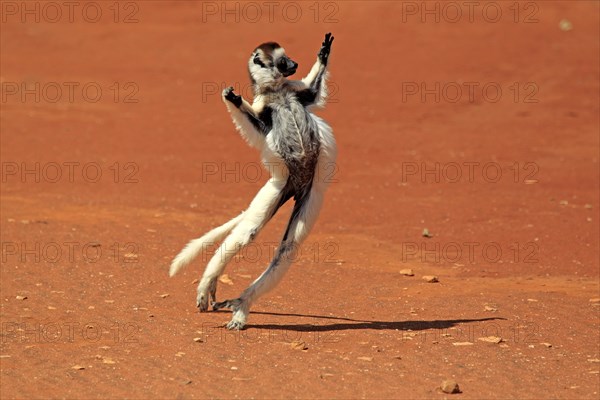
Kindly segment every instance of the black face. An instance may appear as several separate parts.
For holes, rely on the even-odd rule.
[[[297,63],[285,56],[278,58],[277,65],[277,69],[282,73],[284,77],[287,77],[292,75],[295,73],[298,66],[298,63]]]

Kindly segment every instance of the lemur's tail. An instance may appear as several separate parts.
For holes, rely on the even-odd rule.
[[[220,241],[239,224],[245,212],[242,212],[241,214],[221,226],[213,229],[201,237],[190,241],[184,248],[173,260],[170,267],[169,275],[172,277],[181,269],[186,265],[193,261],[201,252],[206,245],[215,243]]]

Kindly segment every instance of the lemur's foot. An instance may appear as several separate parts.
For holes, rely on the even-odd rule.
[[[199,284],[197,289],[197,293],[196,304],[200,312],[204,312],[208,311],[209,299],[212,298],[212,301],[216,301],[216,290],[217,282],[215,278],[207,282],[205,280],[201,280]]]
[[[223,308],[231,308],[233,312],[233,316],[231,321],[226,325],[227,329],[232,330],[242,330],[245,326],[249,312],[249,308],[247,302],[239,298],[238,299],[226,300],[222,302],[213,303],[213,310],[217,310]]]
[[[321,62],[325,65],[327,65],[329,54],[330,56],[331,46],[334,39],[334,38],[331,33],[327,33],[324,40],[322,44],[322,46],[318,54],[318,57]]]
[[[237,321],[233,319],[226,325],[226,327],[227,329],[232,330],[243,330],[243,329],[245,325],[243,322]]]
[[[198,293],[196,301],[196,305],[200,312],[204,312],[208,311],[208,297],[206,293]]]
[[[222,93],[223,97],[237,107],[240,107],[242,103],[242,97],[234,93],[234,89],[233,87],[229,87],[225,89],[224,89]]]
[[[218,310],[222,308],[230,308],[233,310],[241,304],[242,300],[238,298],[239,299],[234,299],[226,300],[221,302],[217,302],[213,303],[213,310]]]

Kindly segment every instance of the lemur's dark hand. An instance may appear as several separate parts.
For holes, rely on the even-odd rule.
[[[235,106],[238,108],[241,106],[242,102],[242,97],[234,93],[234,89],[233,87],[229,87],[225,89],[224,89],[222,93],[223,97],[230,102]]]
[[[322,46],[318,54],[318,57],[321,63],[326,66],[328,61],[329,54],[330,54],[331,47],[332,41],[333,43],[334,38],[331,33],[327,33],[324,40],[322,44]]]

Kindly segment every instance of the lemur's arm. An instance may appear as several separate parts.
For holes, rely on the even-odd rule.
[[[326,82],[327,74],[327,66],[332,44],[334,38],[331,33],[327,33],[323,42],[316,61],[308,75],[302,79],[297,92],[298,98],[304,106],[317,105],[322,107],[325,103],[327,92]]]
[[[271,125],[269,120],[270,116],[267,112],[261,112],[261,114],[257,115],[250,104],[240,96],[235,94],[232,86],[223,91],[222,96],[225,103],[239,132],[246,140],[250,145],[261,150],[264,145],[266,136],[271,129]]]

